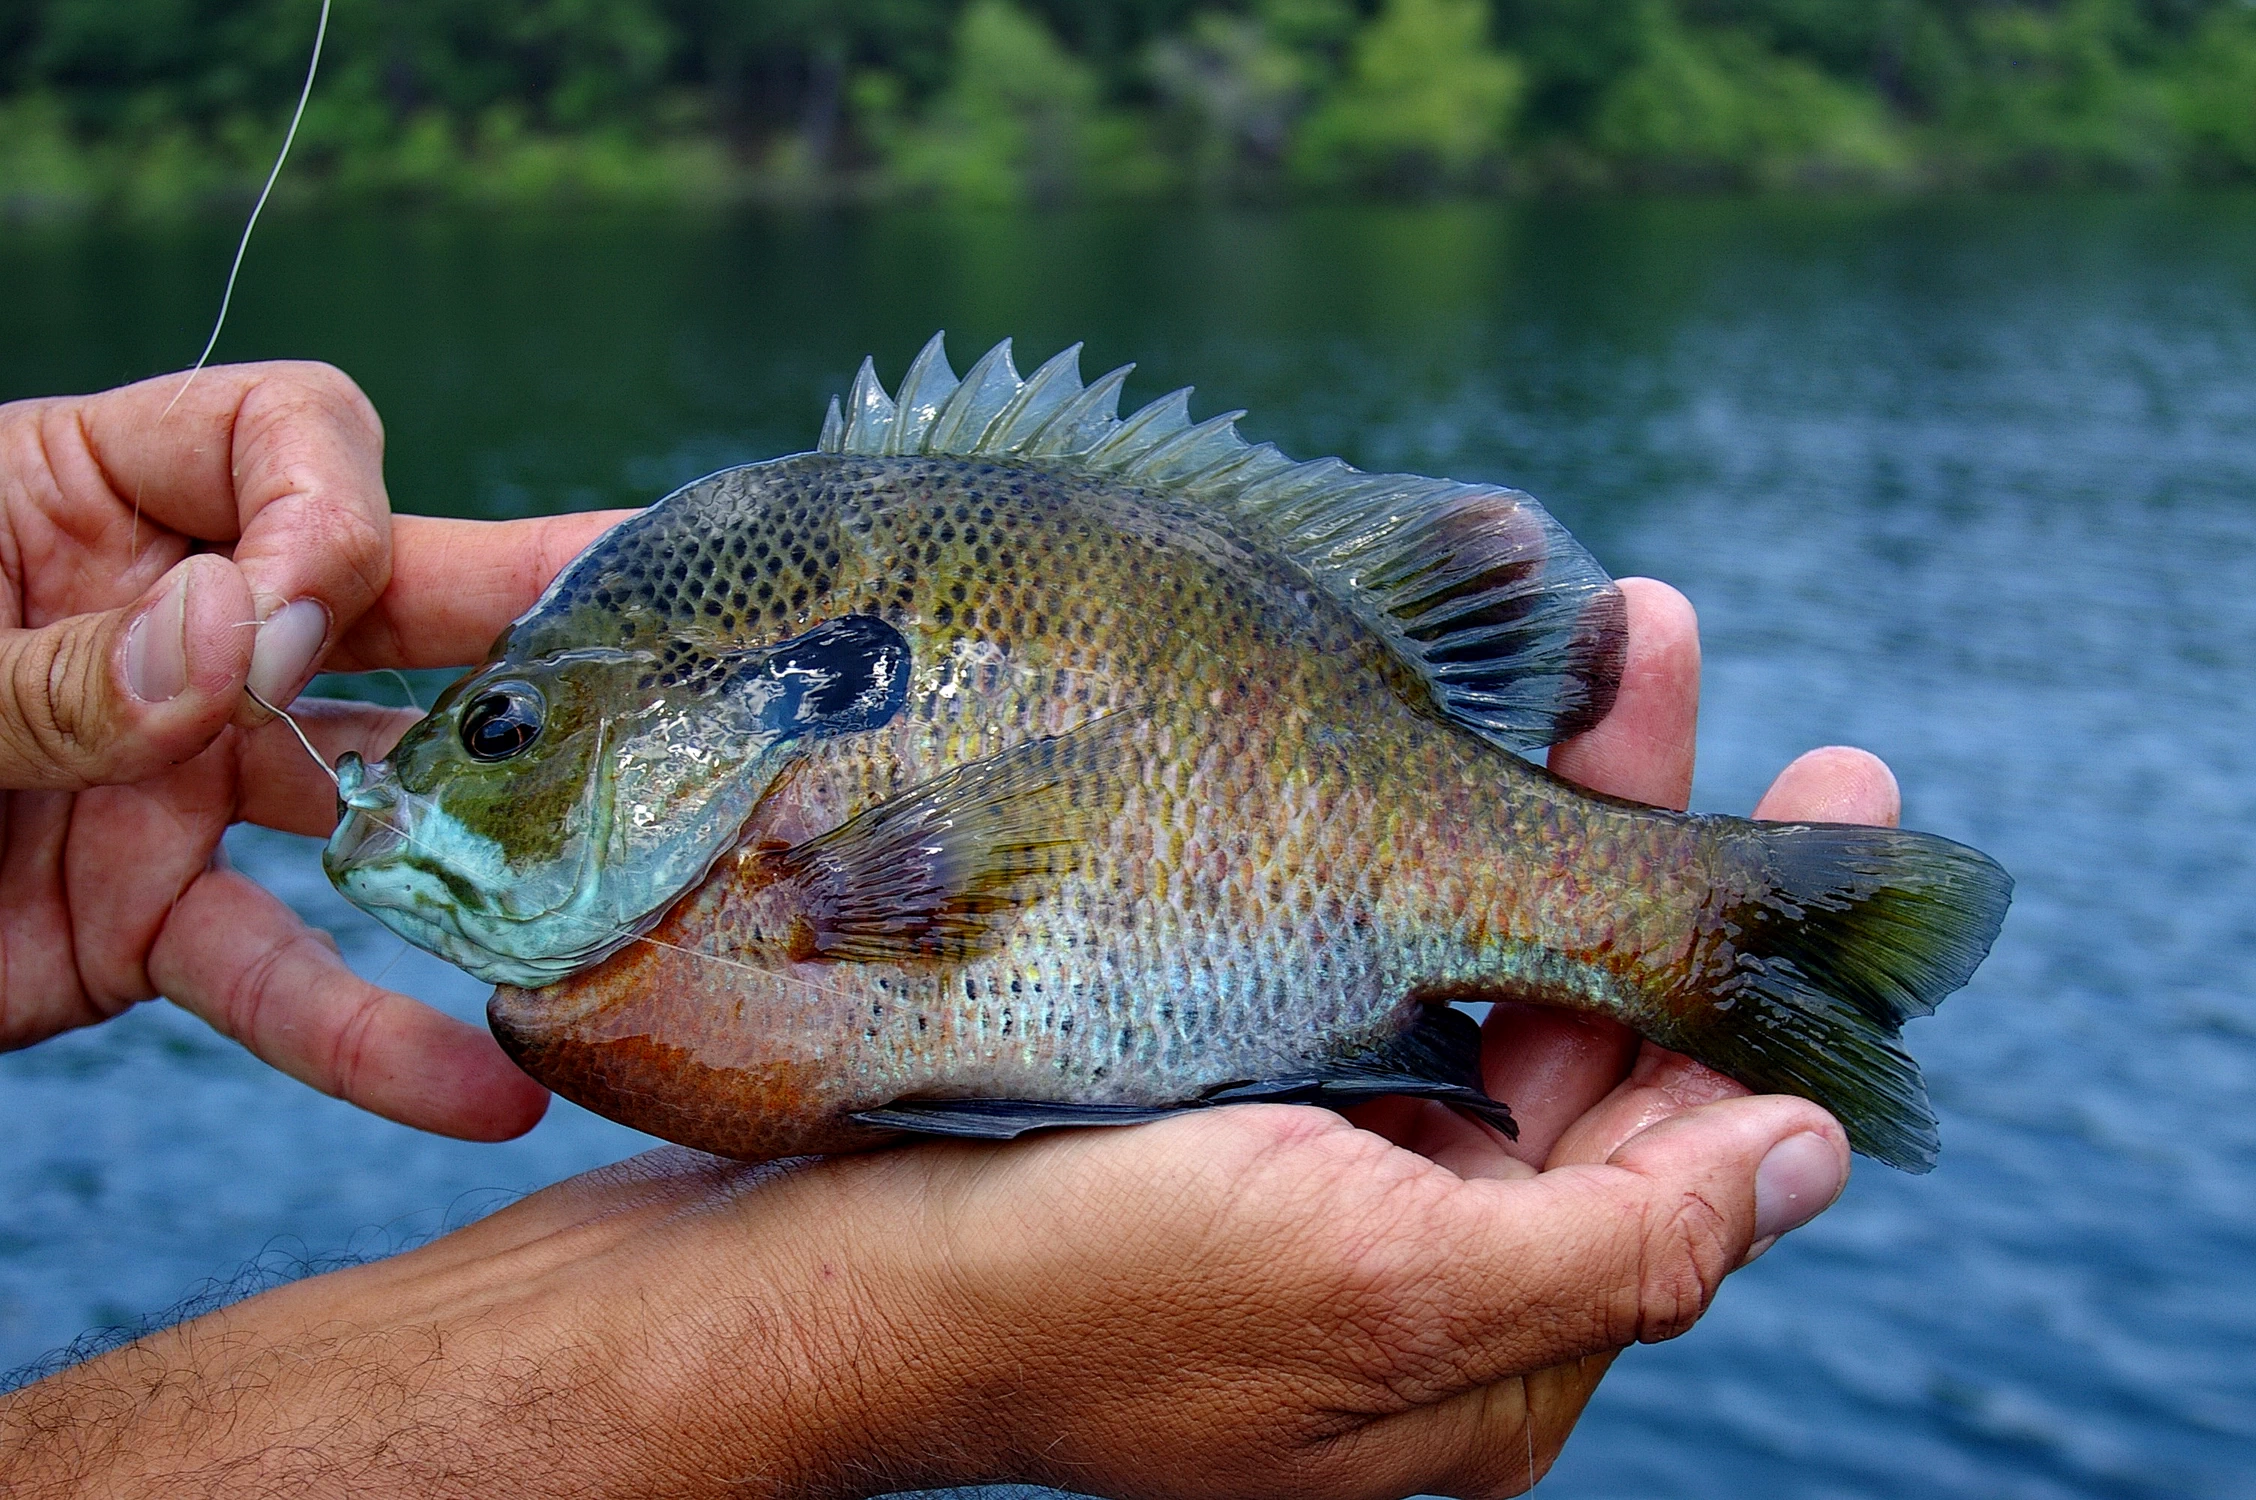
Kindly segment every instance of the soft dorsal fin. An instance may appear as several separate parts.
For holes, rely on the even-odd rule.
[[[1532,497],[1500,486],[1360,471],[1335,458],[1295,463],[1269,444],[1249,445],[1235,432],[1236,411],[1193,423],[1185,387],[1121,418],[1115,413],[1128,365],[1083,386],[1075,344],[1021,380],[1005,339],[956,379],[937,333],[917,356],[895,402],[865,359],[843,409],[833,398],[816,449],[823,453],[986,456],[1079,470],[1196,499],[1284,553],[1382,636],[1425,686],[1435,710],[1510,749],[1534,750],[1588,729],[1612,706],[1627,638],[1621,595],[1598,563]]]

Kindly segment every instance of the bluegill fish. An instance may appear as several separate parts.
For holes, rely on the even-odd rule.
[[[324,859],[343,893],[409,939],[497,984],[489,1021],[527,1072],[573,1100],[657,1135],[745,1159],[854,1148],[900,1133],[997,1137],[1254,1099],[1338,1104],[1383,1093],[1438,1098],[1509,1130],[1509,1109],[1481,1091],[1477,1030],[1451,1001],[1514,998],[1609,1015],[1758,1089],[1804,1094],[1837,1114],[1858,1150],[1915,1171],[1935,1160],[1935,1119],[1897,1029],[1967,981],[1999,931],[2011,881],[1981,853],[1914,831],[1685,815],[1584,792],[1522,757],[1594,724],[1613,701],[1625,645],[1621,594],[1592,558],[1528,496],[1506,488],[1295,462],[1236,436],[1236,412],[1193,423],[1182,391],[1118,419],[1123,369],[1083,386],[1075,346],[1021,380],[1004,343],[957,379],[935,337],[889,399],[867,362],[812,452],[724,471],[687,486],[595,542],[380,764],[341,766],[343,817]]]

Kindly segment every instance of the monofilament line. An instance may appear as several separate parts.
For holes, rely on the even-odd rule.
[[[182,385],[165,409],[164,417],[178,404],[211,356],[226,321],[232,297],[251,235],[278,179],[305,112],[321,56],[333,0],[322,0],[311,57],[298,100],[278,155],[249,216],[240,239],[224,287],[222,300],[209,338]]]
[[[257,706],[286,723],[306,752],[334,784],[341,784],[337,773],[314,746],[302,728],[290,713],[267,702],[262,695],[246,684],[244,690],[246,694]]]

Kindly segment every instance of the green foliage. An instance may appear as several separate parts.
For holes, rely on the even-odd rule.
[[[2190,145],[2193,171],[2203,176],[2256,178],[2256,8],[2212,15],[2188,50],[2188,62],[2176,84],[2173,101],[2178,128]]]
[[[329,47],[284,193],[513,201],[915,195],[988,203],[1169,192],[1247,199],[1310,191],[1416,192],[1641,186],[1732,188],[2256,180],[2256,4],[2248,0],[758,0],[336,0]],[[163,213],[247,194],[263,175],[302,75],[319,0],[16,0],[0,9],[0,212],[103,204]]]
[[[1692,31],[1657,4],[1649,4],[1641,56],[1609,84],[1598,101],[1589,138],[1599,152],[1635,175],[1650,179],[1778,186],[1827,181],[1891,182],[1902,179],[1910,165],[1910,153],[1876,94],[1832,78],[1808,60],[1767,48],[1745,30],[1720,27]]]
[[[1140,132],[1134,120],[1100,110],[1100,85],[1094,70],[1065,49],[1042,22],[1007,0],[972,0],[957,25],[951,74],[921,123],[898,130],[886,142],[893,172],[903,187],[969,203],[997,204],[1060,199],[1078,192],[1138,185]]]
[[[1488,9],[1482,0],[1388,0],[1378,16],[1354,38],[1349,69],[1327,100],[1308,118],[1293,158],[1295,173],[1310,184],[1376,186],[1462,186],[1497,173],[1525,82],[1519,62],[1490,45]]]
[[[1995,176],[2001,168],[2037,180],[2150,179],[2165,170],[2172,148],[2163,85],[2151,70],[2135,67],[2134,45],[2141,39],[2135,14],[2126,0],[2071,0],[2054,11],[2019,7],[1979,11],[1966,19],[1968,72],[1947,119],[1975,166]]]
[[[1307,101],[1325,78],[1319,51],[1327,34],[1274,25],[1265,18],[1210,10],[1194,16],[1184,33],[1160,39],[1150,50],[1146,71],[1161,104],[1157,119],[1162,145],[1197,191],[1206,196],[1249,196],[1261,193],[1282,165]]]
[[[1625,0],[1498,0],[1499,35],[1508,38],[1529,71],[1530,83],[1523,121],[1530,135],[1538,139],[1578,141],[1585,136],[1599,99],[1611,81],[1637,63],[1647,50],[1649,30],[1657,18],[1653,9]]]

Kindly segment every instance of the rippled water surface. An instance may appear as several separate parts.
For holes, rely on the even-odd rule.
[[[952,330],[959,363],[1006,332],[1029,357],[1087,338],[1086,369],[1141,360],[1132,398],[1195,381],[1198,411],[1247,406],[1246,431],[1298,453],[1518,483],[1545,498],[1614,570],[1668,577],[1700,606],[1709,663],[1696,806],[1744,811],[1776,768],[1809,745],[1848,740],[1885,754],[1906,785],[1906,820],[1991,850],[2021,879],[2003,941],[1972,987],[1910,1033],[1944,1115],[1944,1165],[1921,1180],[1862,1164],[1841,1206],[1737,1278],[1692,1335],[1619,1362],[1542,1496],[2227,1496],[2256,1490],[2256,579],[2256,199],[2193,198],[1861,206],[1734,203],[1344,210],[1290,216],[273,222],[252,254],[222,357],[319,355],[359,377],[388,419],[392,494],[400,508],[495,515],[643,500],[713,467],[809,445],[824,398],[870,350],[890,379],[934,326]],[[272,1075],[184,1015],[160,1006],[0,1061],[0,1365],[168,1307],[216,1280],[404,1244],[521,1190],[638,1149],[643,1139],[568,1108],[506,1147],[439,1142],[369,1118]],[[231,244],[223,226],[197,231],[9,230],[0,243],[0,397],[88,388],[175,366],[196,350]],[[233,853],[338,936],[363,971],[470,1015],[480,989],[361,922],[326,891],[307,844],[239,830]]]

